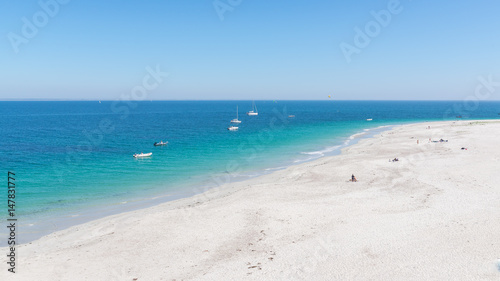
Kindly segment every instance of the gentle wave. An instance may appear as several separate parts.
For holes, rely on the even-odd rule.
[[[336,145],[336,146],[329,147],[322,150],[310,152],[301,152],[301,154],[308,155],[318,155],[323,156],[328,153],[336,150],[341,147],[340,145]]]
[[[365,129],[364,128],[365,132],[359,133],[354,134],[349,137],[349,140],[352,140],[361,136],[365,135],[366,133],[369,129]]]
[[[363,129],[363,132],[356,133],[348,137],[343,143],[343,145],[335,145],[337,146],[328,147],[322,150],[310,152],[301,152],[301,154],[306,155],[313,155],[317,157],[312,157],[305,159],[301,159],[293,161],[293,163],[296,163],[305,162],[319,158],[324,156],[327,154],[337,150],[342,147],[348,146],[353,139],[359,138],[368,134],[369,132],[383,129],[391,127],[391,125],[382,125],[384,126],[380,126],[373,128]]]

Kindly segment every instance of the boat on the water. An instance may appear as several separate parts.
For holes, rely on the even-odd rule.
[[[133,157],[137,158],[148,157],[152,155],[152,151],[151,153],[146,153],[134,154]]]
[[[236,131],[240,128],[235,126],[231,126],[227,128],[229,129],[227,130],[232,131]]]
[[[238,119],[238,105],[237,107],[237,114],[236,119],[233,119],[229,122],[233,123],[235,123],[238,124],[242,122]]]
[[[254,101],[252,103],[252,110],[248,112],[247,113],[248,116],[257,116],[258,114],[257,108]]]
[[[167,142],[159,141],[161,142],[156,142],[155,141],[154,146],[163,146],[168,144],[168,140]]]
[[[368,119],[365,120],[367,121],[372,121],[374,119],[370,118]]]
[[[294,118],[296,116],[294,115],[289,115],[288,118]]]

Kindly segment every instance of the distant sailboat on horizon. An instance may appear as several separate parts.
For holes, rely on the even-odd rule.
[[[254,101],[252,103],[252,110],[248,112],[247,113],[248,116],[257,116],[258,114],[257,108]]]

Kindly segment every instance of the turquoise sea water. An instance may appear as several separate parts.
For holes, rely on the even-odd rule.
[[[225,182],[242,180],[294,164],[337,153],[342,146],[352,143],[353,135],[383,126],[425,121],[451,120],[460,114],[463,119],[496,119],[500,117],[500,102],[465,103],[460,101],[440,102],[402,101],[256,101],[259,116],[247,116],[245,112],[251,110],[252,101],[174,101],[132,102],[93,101],[77,102],[0,102],[0,170],[5,176],[5,186],[7,186],[7,170],[16,173],[16,214],[21,223],[20,238],[24,242],[69,225],[117,212],[136,208],[191,195]],[[231,119],[236,117],[236,106],[239,106],[240,131],[232,132],[227,130]],[[134,159],[132,154],[153,152],[152,158]],[[154,148],[153,143],[161,140],[169,142],[168,146]],[[0,192],[0,202],[7,202],[7,188]],[[0,218],[7,218],[7,206],[0,208]]]

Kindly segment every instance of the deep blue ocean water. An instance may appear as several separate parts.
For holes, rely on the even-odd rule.
[[[251,110],[252,101],[167,101],[117,102],[110,101],[0,102],[0,172],[5,175],[0,202],[7,202],[7,170],[16,173],[16,215],[20,221],[25,242],[36,236],[73,224],[115,212],[146,206],[162,201],[188,196],[227,181],[237,181],[326,155],[338,153],[341,147],[347,145],[354,135],[377,127],[424,121],[455,120],[459,115],[464,119],[500,119],[500,102],[465,103],[461,101],[256,101],[259,116],[248,116],[244,113]],[[232,132],[227,130],[231,119],[236,118],[236,106],[239,106],[240,131]],[[153,152],[152,158],[134,159],[132,154]],[[169,142],[168,146],[154,148],[153,143],[161,140]],[[0,209],[0,218],[7,218],[7,207],[5,203]]]

